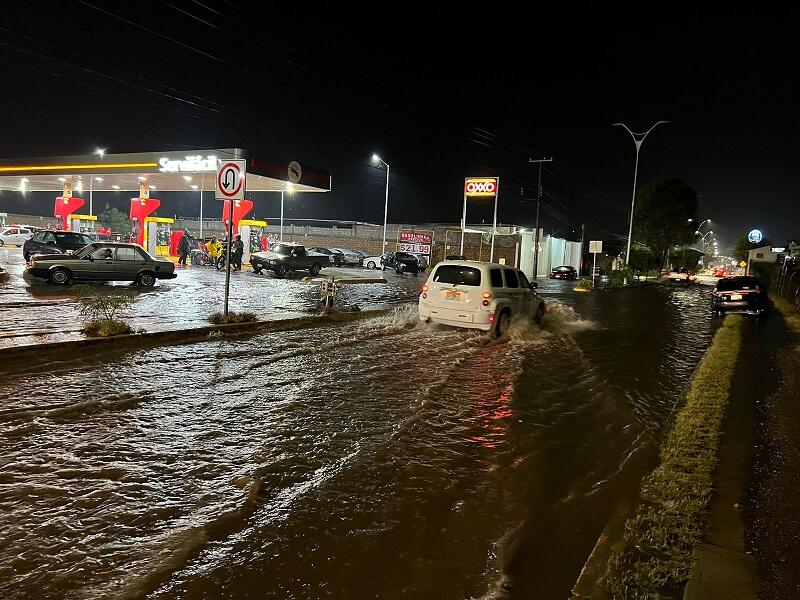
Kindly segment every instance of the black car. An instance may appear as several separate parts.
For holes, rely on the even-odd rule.
[[[398,274],[405,272],[413,273],[416,276],[420,270],[418,259],[411,254],[403,252],[388,252],[381,257],[382,270],[393,267]]]
[[[329,259],[330,265],[335,266],[342,266],[344,259],[344,255],[340,252],[335,251],[331,249],[322,247],[313,247],[308,249],[310,251],[328,255]]]
[[[56,231],[41,230],[30,239],[24,242],[23,247],[23,255],[27,263],[33,254],[62,254],[68,251],[76,251],[95,241],[90,235],[76,232]]]
[[[549,276],[550,279],[577,280],[578,278],[578,272],[573,266],[564,265],[553,268]]]
[[[761,315],[767,312],[768,306],[768,298],[766,290],[761,284],[757,278],[749,276],[738,276],[719,279],[712,296],[712,312],[716,315],[727,312],[746,312]]]

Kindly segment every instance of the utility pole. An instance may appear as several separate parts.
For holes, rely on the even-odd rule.
[[[538,276],[539,237],[539,214],[542,195],[542,164],[546,162],[552,162],[554,158],[550,157],[551,158],[535,159],[529,159],[529,163],[539,163],[538,174],[537,202],[534,241],[534,258],[533,277],[535,280]]]
[[[585,224],[581,224],[581,245],[579,267],[579,277],[582,276],[584,251],[583,250],[584,246],[585,228],[586,230]]]

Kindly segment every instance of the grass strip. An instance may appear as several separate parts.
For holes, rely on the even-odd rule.
[[[771,298],[774,305],[782,315],[788,327],[795,332],[800,333],[800,314],[789,301],[782,297],[774,294]]]
[[[652,473],[643,480],[641,493],[642,501],[625,525],[622,548],[614,552],[609,559],[604,584],[605,589],[614,598],[652,598],[675,595],[683,588],[690,573],[693,549],[702,539],[706,524],[708,507],[713,491],[713,472],[717,462],[722,423],[729,398],[730,387],[742,340],[742,316],[729,314],[724,320],[694,375],[685,404],[678,414],[673,428],[660,447],[660,463]]]

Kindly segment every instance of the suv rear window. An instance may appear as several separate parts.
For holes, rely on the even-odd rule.
[[[504,269],[504,271],[506,282],[506,287],[511,288],[518,288],[519,284],[516,271],[512,269]]]
[[[491,284],[493,288],[503,288],[503,281],[501,269],[493,268],[490,271]]]
[[[736,277],[732,278],[728,278],[719,280],[716,289],[719,291],[729,291],[747,289],[755,289],[759,288],[759,283],[758,279],[751,277]]]
[[[481,284],[481,271],[473,267],[454,265],[440,265],[437,268],[433,277],[434,282],[439,283],[459,285],[478,286]]]

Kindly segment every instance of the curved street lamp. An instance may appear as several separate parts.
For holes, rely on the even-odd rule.
[[[385,248],[386,246],[386,235],[388,211],[389,180],[389,173],[390,169],[389,164],[382,159],[377,154],[373,154],[372,159],[374,163],[382,163],[386,168],[386,176],[385,199],[384,224],[383,233],[382,254],[386,252]]]
[[[635,133],[623,123],[616,123],[611,126],[622,126],[631,136],[635,145],[636,155],[632,199],[629,226],[629,231],[626,254],[626,259],[625,263],[627,268],[629,264],[632,236],[632,228],[633,222],[637,179],[638,173],[638,164],[640,148],[648,134],[656,127],[661,124],[667,124],[671,121],[658,121],[644,133]],[[627,277],[625,282],[627,284]]]

